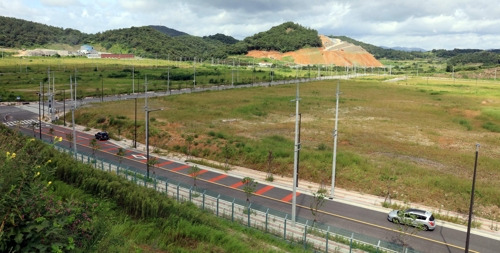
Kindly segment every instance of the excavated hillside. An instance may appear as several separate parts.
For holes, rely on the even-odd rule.
[[[375,57],[359,46],[337,39],[333,39],[323,35],[319,35],[323,45],[321,48],[307,48],[291,52],[281,53],[277,51],[263,51],[255,50],[249,51],[247,55],[256,58],[270,58],[279,60],[283,60],[285,58],[291,58],[295,64],[301,64],[305,65],[312,64],[318,64],[342,66],[380,67],[384,66]]]

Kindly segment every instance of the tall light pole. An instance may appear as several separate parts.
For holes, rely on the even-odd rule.
[[[146,161],[147,177],[149,180],[149,163],[150,165],[149,158],[149,113],[155,111],[163,110],[163,108],[159,109],[146,109]]]
[[[295,101],[296,105],[296,112],[295,133],[294,158],[294,165],[293,182],[292,209],[292,224],[295,225],[296,219],[296,195],[297,187],[296,182],[297,182],[298,160],[298,156],[300,148],[300,145],[298,141],[299,135],[299,84],[297,81],[296,97]]]
[[[469,251],[469,245],[470,235],[471,225],[473,213],[474,195],[475,189],[476,173],[478,157],[478,153],[480,145],[478,142],[476,145],[475,159],[473,177],[472,187],[470,205],[469,211],[468,224],[466,238],[465,252],[468,253]]]
[[[42,82],[40,82],[40,86],[39,99],[39,136],[40,140],[42,140],[42,136],[41,123],[41,117],[42,119],[41,110],[41,105],[42,89]]]
[[[73,149],[75,157],[75,159],[77,155],[76,138],[77,138],[76,133],[75,125],[74,112],[76,109],[76,84],[77,86],[76,79],[76,73],[75,76],[75,83],[74,94],[73,91],[73,85],[71,75],[70,78],[70,87],[71,97],[73,100],[73,106],[71,110],[72,112],[72,119],[73,137]]]
[[[332,178],[330,198],[328,199],[333,199],[334,193],[335,182],[336,166],[336,160],[337,146],[338,126],[338,108],[340,91],[339,88],[339,80],[337,86],[336,99],[336,103],[335,122],[335,127],[333,132],[334,140],[333,156],[332,169]]]
[[[134,98],[135,102],[135,113],[134,130],[134,148],[137,148],[137,96]]]

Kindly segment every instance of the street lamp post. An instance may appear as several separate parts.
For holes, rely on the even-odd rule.
[[[149,158],[149,113],[155,111],[163,110],[163,108],[159,109],[146,109],[146,161],[147,177],[149,180],[149,163],[150,165]]]
[[[468,220],[468,224],[466,238],[465,252],[468,253],[469,251],[469,246],[470,234],[472,218],[473,213],[474,195],[475,188],[476,174],[477,165],[478,157],[478,153],[480,145],[478,142],[476,145],[475,161],[474,166],[473,178],[471,196],[469,214]]]
[[[339,85],[340,87],[339,80],[337,84],[336,101],[335,122],[335,126],[333,134],[334,140],[333,156],[332,169],[332,178],[330,198],[328,199],[333,199],[334,193],[335,182],[336,166],[337,143],[338,131],[338,112],[339,98],[340,92]]]

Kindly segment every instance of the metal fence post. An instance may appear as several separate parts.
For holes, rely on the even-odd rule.
[[[157,177],[155,174],[154,181],[154,188],[156,192],[157,190]]]
[[[108,171],[111,172],[111,163],[107,164],[110,165],[108,167]]]
[[[177,188],[177,200],[179,203],[179,191],[180,183],[178,183]]]
[[[165,195],[169,196],[168,195],[168,179],[166,179],[165,182]]]
[[[380,245],[380,241],[379,239],[377,246],[376,252],[378,253],[379,251]]]
[[[352,233],[352,235],[350,239],[349,249],[349,253],[353,252],[352,251],[352,244],[354,233]]]
[[[191,186],[189,190],[189,201],[192,202],[192,190],[193,186]]]
[[[269,207],[266,211],[265,222],[265,231],[267,234],[268,230],[268,219]]]
[[[325,252],[328,252],[328,248],[329,244],[328,242],[329,238],[330,226],[327,227],[326,239]]]
[[[216,215],[218,218],[219,214],[219,201],[220,195],[219,193],[217,197],[216,210]]]
[[[251,202],[248,206],[247,211],[247,221],[248,219],[247,226],[250,227],[251,225],[250,221],[251,205],[252,204]]]
[[[308,220],[306,220],[306,223],[304,229],[304,231],[303,242],[304,240],[303,245],[304,249],[306,249],[307,245],[306,243],[307,239],[307,232]]]
[[[233,198],[232,205],[231,217],[231,221],[234,222],[234,206],[235,198]]]
[[[134,183],[137,183],[137,171],[135,171],[134,174]]]
[[[286,227],[288,214],[286,214],[284,220],[284,238],[286,241]]]
[[[204,190],[203,193],[202,208],[203,211],[205,208],[205,196],[206,190]]]
[[[104,168],[104,163],[102,159],[101,161],[101,169],[103,172]]]

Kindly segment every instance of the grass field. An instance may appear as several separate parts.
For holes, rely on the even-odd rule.
[[[82,57],[68,57],[64,58],[46,57],[31,57],[27,58],[13,57],[0,58],[0,97],[2,101],[15,101],[18,96],[24,101],[36,101],[41,87],[43,93],[47,92],[49,83],[55,85],[57,99],[63,99],[63,90],[70,91],[70,77],[78,82],[78,97],[113,95],[144,91],[144,82],[148,82],[148,91],[166,91],[172,89],[178,89],[219,85],[244,84],[286,79],[316,77],[318,74],[317,67],[307,67],[297,70],[284,66],[283,62],[276,62],[272,68],[266,67],[257,67],[260,60],[252,61],[245,57],[238,59],[230,59],[224,61],[218,60],[207,60],[203,62],[183,61],[173,61],[149,59],[127,59],[123,60],[109,59],[89,59]],[[334,70],[330,65],[330,69],[323,67],[320,73],[321,75],[332,74]],[[335,71],[342,72],[344,68],[339,66]],[[196,85],[194,82],[196,72]]]
[[[337,175],[336,181],[339,187],[385,196],[389,190],[393,198],[465,213],[468,209],[476,143],[481,143],[476,194],[477,214],[498,220],[500,200],[499,143],[500,119],[498,82],[480,82],[439,79],[416,78],[386,83],[384,78],[375,77],[341,82],[341,91],[339,115],[339,137]],[[162,148],[224,162],[227,158],[233,164],[271,172],[277,175],[291,175],[293,162],[294,110],[295,85],[274,87],[242,89],[149,99],[150,107],[166,109],[151,114],[151,144]],[[304,84],[300,86],[301,137],[300,178],[328,184],[331,179],[331,170],[336,81],[324,81]],[[133,139],[134,104],[132,100],[97,105],[77,111],[80,124],[106,129],[116,134],[119,128],[122,136]],[[144,139],[144,113],[139,111],[140,127],[139,140]],[[268,166],[268,151],[273,151],[272,167]]]

